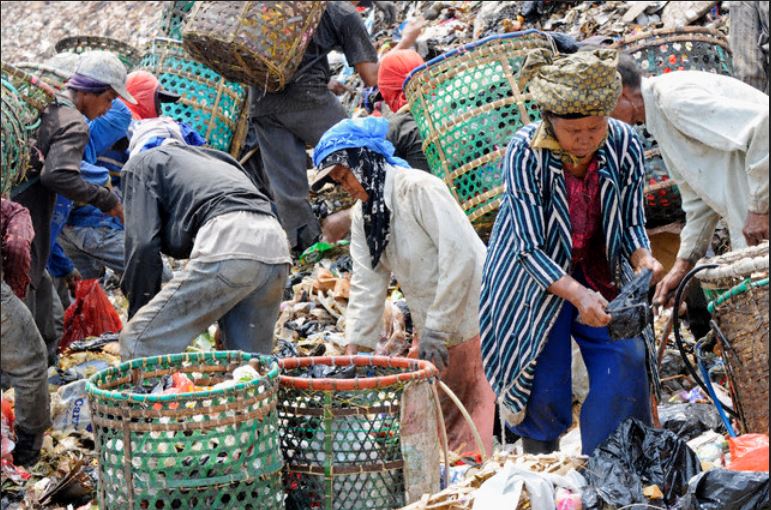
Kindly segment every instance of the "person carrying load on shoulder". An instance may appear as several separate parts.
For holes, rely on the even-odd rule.
[[[380,117],[342,120],[324,134],[314,150],[314,163],[319,170],[313,184],[315,190],[332,180],[358,200],[353,209],[350,253],[353,263],[350,297],[346,315],[346,354],[355,354],[360,347],[373,349],[377,344],[391,273],[395,275],[404,294],[419,335],[420,358],[433,362],[441,372],[441,378],[460,399],[469,412],[482,438],[487,454],[491,454],[494,407],[494,396],[483,374],[479,346],[478,298],[485,248],[458,204],[440,179],[425,172],[413,169],[403,160],[394,156],[393,146],[385,139],[389,123]],[[450,449],[474,448],[473,433],[449,399],[440,401],[447,425]]]
[[[521,128],[509,144],[503,162],[506,189],[488,247],[482,283],[480,315],[483,360],[486,373],[497,395],[502,417],[509,429],[523,438],[525,453],[544,453],[559,450],[559,436],[572,425],[571,336],[577,341],[589,373],[590,389],[579,418],[583,453],[589,454],[625,420],[631,416],[650,424],[651,415],[645,344],[641,337],[612,341],[607,327],[611,320],[605,308],[635,272],[650,269],[657,278],[664,269],[651,255],[645,227],[643,195],[644,176],[642,143],[629,125],[608,118],[622,90],[621,78],[616,70],[617,54],[614,50],[586,51],[554,59],[549,51],[535,50],[527,56],[520,78],[532,77],[528,88],[541,109],[543,120]]]

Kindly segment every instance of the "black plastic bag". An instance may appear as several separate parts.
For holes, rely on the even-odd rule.
[[[621,289],[620,294],[607,305],[607,313],[611,315],[611,320],[608,326],[609,337],[614,340],[621,340],[640,336],[651,320],[652,314],[648,300],[648,293],[653,272],[649,269],[645,269],[631,281]]]
[[[684,441],[668,430],[654,429],[635,419],[628,419],[607,439],[597,447],[590,458],[584,471],[588,485],[583,495],[583,503],[587,510],[603,508],[607,506],[618,507],[646,502],[642,487],[657,484],[664,494],[664,502],[670,506],[687,491],[689,479],[701,472],[700,460]]]
[[[715,469],[696,476],[690,481],[688,491],[681,504],[681,510],[750,510],[767,509],[771,507],[769,500],[769,473],[764,472],[733,471],[722,469]]]
[[[658,408],[659,417],[662,428],[672,431],[683,440],[688,441],[699,436],[703,433],[709,430],[720,432],[724,432],[724,426],[716,410],[711,404],[684,403],[682,404],[670,404],[660,405]]]

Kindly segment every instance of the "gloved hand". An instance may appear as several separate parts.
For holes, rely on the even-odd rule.
[[[433,363],[440,372],[447,368],[449,361],[449,353],[446,344],[449,338],[449,334],[429,329],[424,329],[421,334],[419,342],[419,358]]]

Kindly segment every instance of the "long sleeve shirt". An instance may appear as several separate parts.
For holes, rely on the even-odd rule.
[[[346,315],[346,342],[374,348],[379,338],[388,284],[393,272],[403,292],[418,331],[429,329],[450,334],[450,346],[472,338],[479,334],[478,305],[485,248],[462,210],[441,180],[423,171],[390,166],[387,170],[384,191],[386,205],[391,212],[390,239],[377,266],[373,269],[364,231],[361,204],[357,203],[353,211],[350,250],[353,266],[349,304]]]
[[[29,273],[31,262],[30,250],[35,234],[29,212],[26,208],[10,200],[3,198],[0,202],[0,238],[2,249],[2,263],[1,270],[2,278],[20,299],[24,299],[30,279]]]
[[[681,71],[643,80],[642,89],[646,118],[646,127],[658,142],[663,159],[671,176],[679,186],[686,223],[681,234],[681,243],[678,258],[694,262],[705,255],[718,220],[723,216],[728,224],[733,249],[740,249],[746,246],[742,231],[748,212],[767,213],[769,202],[769,100],[767,95],[734,78],[700,71]]]

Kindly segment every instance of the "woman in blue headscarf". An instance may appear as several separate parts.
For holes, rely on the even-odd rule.
[[[478,307],[485,248],[460,207],[440,179],[423,171],[413,169],[403,160],[394,156],[394,147],[386,139],[389,123],[380,117],[342,120],[323,135],[314,152],[314,163],[319,170],[313,185],[315,191],[329,181],[338,183],[359,202],[353,207],[351,233],[351,256],[353,263],[350,297],[346,317],[346,353],[353,354],[361,347],[374,349],[380,338],[385,299],[392,272],[400,284],[419,334],[419,356],[432,362],[440,369],[442,379],[458,396],[469,411],[483,439],[484,447],[491,454],[494,407],[494,395],[483,374],[479,338]],[[451,449],[473,449],[473,435],[460,414],[450,402],[442,402]]]

